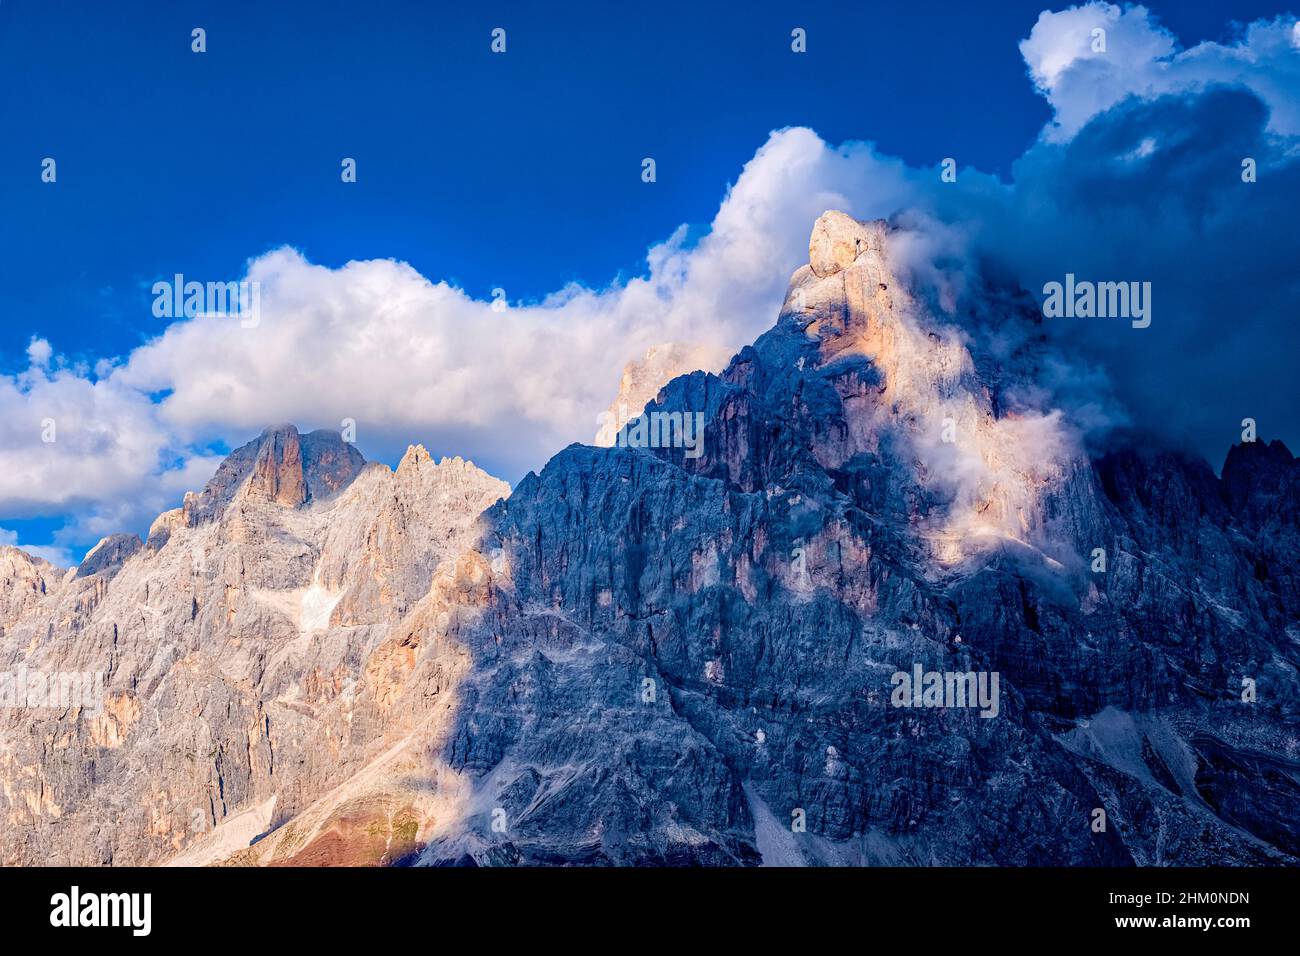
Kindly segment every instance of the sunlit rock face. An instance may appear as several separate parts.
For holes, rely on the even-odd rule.
[[[900,230],[830,212],[813,227],[809,264],[796,272],[777,324],[719,374],[691,373],[667,384],[645,410],[706,414],[704,455],[692,459],[676,448],[568,448],[488,512],[477,552],[492,554],[490,612],[452,629],[474,660],[459,691],[464,702],[442,758],[473,785],[465,821],[424,850],[422,863],[684,863],[1109,864],[1296,863],[1300,847],[1295,819],[1297,603],[1292,577],[1275,541],[1295,550],[1295,510],[1275,503],[1294,486],[1297,464],[1287,451],[1234,453],[1224,479],[1174,453],[1118,450],[1097,462],[1037,385],[1045,350],[1037,310],[1027,294],[973,278],[961,296],[929,291],[897,252],[910,238]],[[894,707],[893,674],[921,671],[1000,674],[998,716],[963,707]],[[1243,677],[1256,682],[1253,702],[1243,701]]]
[[[1038,309],[1027,295],[988,286],[978,279],[951,316],[913,293],[905,271],[895,264],[889,228],[884,222],[858,223],[841,213],[829,212],[816,223],[810,242],[810,265],[794,273],[780,323],[768,345],[798,356],[800,383],[834,391],[839,405],[830,430],[816,437],[809,449],[829,469],[859,474],[862,464],[893,456],[904,466],[892,471],[904,484],[908,516],[929,543],[929,556],[942,567],[995,548],[1009,546],[1040,551],[1044,561],[1069,560],[1085,527],[1053,527],[1052,497],[1087,468],[1078,436],[1056,410],[1032,402],[1038,362],[1043,350]],[[1070,488],[1071,497],[1091,505],[1088,488]]]
[[[510,489],[460,458],[435,463],[421,446],[410,448],[397,470],[366,462],[335,433],[279,426],[232,453],[205,489],[156,521],[144,548],[135,536],[106,537],[75,572],[62,573],[11,548],[0,553],[0,673],[102,675],[102,688],[61,707],[0,706],[0,862],[87,865],[153,863],[391,863],[413,854],[455,816],[464,788],[430,754],[450,716],[466,654],[440,637],[446,606],[473,604],[473,593],[457,589],[457,565],[479,514]]]
[[[1235,446],[1222,471],[1150,442],[1089,457],[1070,409],[1054,400],[1039,315],[1028,295],[983,278],[968,262],[955,274],[934,265],[919,229],[830,213],[819,219],[774,326],[715,375],[698,370],[662,381],[698,358],[673,346],[625,375],[622,401],[643,396],[662,422],[702,414],[705,432],[698,456],[672,444],[566,448],[513,491],[468,463],[410,448],[396,469],[367,463],[335,434],[275,427],[229,456],[207,487],[157,519],[145,540],[111,535],[78,570],[64,572],[14,549],[0,549],[0,671],[103,671],[103,694],[95,707],[0,707],[0,861],[9,863],[279,865],[398,864],[1117,864],[1300,864],[1298,686],[1300,646],[1299,463],[1281,443]],[[976,707],[919,690],[925,674],[998,677],[996,697]],[[897,677],[916,674],[919,691],[899,697]]]
[[[60,589],[64,579],[72,574],[40,558],[30,555],[15,547],[6,545],[0,547],[0,635],[4,634],[31,609],[40,604],[50,595]]]

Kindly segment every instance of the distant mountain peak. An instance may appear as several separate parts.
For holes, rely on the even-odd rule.
[[[88,552],[76,571],[76,577],[84,577],[98,573],[115,573],[123,563],[142,548],[143,544],[138,535],[129,533],[116,533],[103,538]]]
[[[195,513],[205,514],[228,503],[242,485],[246,497],[270,501],[286,507],[297,507],[310,501],[328,498],[349,485],[365,465],[365,458],[336,431],[322,429],[302,434],[292,424],[267,428],[258,438],[235,450],[224,461],[200,497]]]
[[[396,470],[400,472],[406,469],[419,468],[427,464],[432,464],[431,456],[423,444],[411,444],[407,449],[400,460]]]

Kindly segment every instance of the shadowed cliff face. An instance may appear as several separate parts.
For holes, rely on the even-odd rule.
[[[697,373],[672,380],[645,411],[705,414],[705,454],[693,459],[676,447],[568,448],[491,510],[479,552],[495,555],[490,613],[453,632],[473,657],[444,759],[474,782],[463,831],[432,842],[422,862],[1149,864],[1297,862],[1300,828],[1292,808],[1300,767],[1296,719],[1297,605],[1294,577],[1296,461],[1281,445],[1234,448],[1221,481],[1205,466],[1168,453],[1121,451],[1093,464],[1060,415],[1028,403],[1044,353],[1037,310],[1026,295],[990,286],[970,290],[959,316],[944,320],[892,263],[890,228],[829,212],[814,228],[808,265],[796,272],[778,324],[717,376]],[[891,675],[921,671],[999,673],[1000,711],[990,719],[967,707],[893,707]],[[1242,701],[1245,678],[1257,688],[1253,702]]]
[[[1026,294],[975,278],[958,294],[914,263],[914,234],[828,212],[818,221],[775,326],[716,375],[695,372],[669,381],[612,448],[567,447],[514,491],[469,465],[411,448],[395,471],[369,464],[334,434],[276,427],[230,455],[206,488],[158,518],[146,539],[110,536],[73,573],[10,549],[0,549],[0,671],[103,671],[102,707],[0,708],[0,861],[24,863],[383,864],[1243,864],[1300,862],[1300,744],[1296,708],[1300,647],[1296,459],[1279,443],[1233,447],[1219,479],[1204,463],[1150,447],[1118,449],[1095,461],[1050,397],[1039,312]],[[898,693],[896,676],[921,672],[999,682],[980,703]],[[704,422],[703,444],[692,449],[671,436],[692,415]]]

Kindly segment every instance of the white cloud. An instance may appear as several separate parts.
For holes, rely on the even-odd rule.
[[[65,364],[45,340],[32,340],[27,370],[0,378],[0,515],[69,514],[75,519],[63,540],[82,544],[115,530],[137,529],[206,480],[218,461],[206,449],[214,442],[242,443],[273,422],[336,428],[345,417],[357,420],[359,446],[373,457],[393,457],[410,440],[477,460],[512,481],[571,441],[587,441],[615,392],[623,365],[663,342],[700,343],[727,355],[773,324],[791,271],[806,260],[809,229],[820,212],[836,207],[860,218],[886,216],[911,207],[942,221],[970,221],[977,240],[1021,249],[1043,239],[1025,231],[1010,187],[974,170],[963,170],[960,185],[939,185],[937,171],[912,169],[865,144],[829,145],[807,128],[773,133],[740,173],[699,244],[687,245],[684,227],[648,251],[646,275],[600,289],[566,286],[541,301],[498,312],[444,282],[429,280],[404,263],[382,260],[351,262],[336,270],[311,264],[293,249],[278,249],[249,263],[248,278],[261,283],[261,322],[244,329],[237,318],[206,315],[174,321],[161,335],[119,359],[100,359],[90,371]],[[1252,24],[1234,45],[1204,44],[1183,52],[1143,8],[1095,4],[1041,16],[1021,48],[1034,79],[1057,113],[1045,136],[1068,139],[1087,119],[1128,94],[1195,88],[1212,79],[1231,78],[1247,84],[1272,107],[1276,129],[1300,132],[1300,81],[1290,21]],[[1107,28],[1107,53],[1092,54],[1090,30],[1095,24]],[[933,237],[944,247],[969,240],[961,233]],[[41,441],[46,418],[58,428],[54,443]]]
[[[160,420],[158,407],[145,394],[112,378],[95,380],[83,370],[51,363],[52,353],[33,344],[29,368],[13,376],[0,376],[0,513],[14,518],[63,512],[76,517],[69,541],[84,542],[111,532],[144,525],[161,510],[174,504],[187,488],[200,487],[215,469],[217,459],[179,443],[173,429]]]
[[[32,337],[27,350],[27,354],[30,362],[33,366],[44,367],[48,365],[53,355],[52,347],[47,339]]]
[[[891,212],[906,181],[902,164],[879,160],[865,145],[833,151],[808,129],[777,132],[747,165],[699,245],[686,248],[684,228],[648,252],[649,274],[599,291],[569,285],[536,304],[514,305],[502,312],[442,282],[432,282],[402,262],[351,262],[336,270],[313,265],[292,249],[281,249],[251,262],[247,277],[261,287],[261,322],[245,329],[235,319],[210,316],[175,323],[159,338],[136,350],[108,379],[116,387],[138,392],[169,392],[157,412],[160,420],[185,439],[257,433],[268,421],[289,420],[304,426],[337,427],[344,418],[356,419],[360,443],[438,435],[459,454],[520,470],[537,466],[567,442],[588,439],[616,389],[623,365],[666,341],[707,343],[728,356],[773,323],[791,270],[806,259],[807,231],[815,217],[828,207],[848,207],[865,216]]]
[[[1209,40],[1187,50],[1179,50],[1176,38],[1156,21],[1145,7],[1095,2],[1058,12],[1044,11],[1020,48],[1034,82],[1055,109],[1055,121],[1044,130],[1045,137],[1056,142],[1072,137],[1087,121],[1131,94],[1148,98],[1175,91],[1185,91],[1213,83],[1246,85],[1256,92],[1271,109],[1270,130],[1287,135],[1300,134],[1300,103],[1295,95],[1300,75],[1296,52],[1297,25],[1294,16],[1252,23],[1236,41],[1225,45]],[[1093,30],[1104,30],[1104,51],[1094,43]]]
[[[494,466],[513,479],[571,441],[588,441],[626,363],[665,341],[700,343],[727,357],[773,324],[791,271],[806,260],[809,224],[826,208],[843,208],[861,217],[887,215],[913,191],[907,167],[858,143],[834,150],[808,129],[775,132],[743,170],[699,244],[687,246],[685,226],[648,251],[648,274],[600,290],[568,285],[535,304],[514,304],[504,312],[394,260],[353,261],[336,270],[312,264],[291,248],[278,249],[249,263],[247,279],[260,283],[261,321],[245,329],[237,318],[206,314],[173,322],[162,334],[120,360],[99,360],[93,373],[66,365],[43,340],[32,341],[27,371],[0,378],[0,514],[74,513],[70,540],[88,541],[115,530],[141,527],[191,487],[201,487],[217,461],[201,450],[216,440],[241,444],[272,422],[291,421],[304,428],[331,427],[354,418],[362,449],[389,455],[415,439]],[[54,422],[55,441],[42,441],[46,422]]]

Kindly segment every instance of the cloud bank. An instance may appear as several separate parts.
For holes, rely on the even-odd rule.
[[[1021,47],[1030,79],[1053,107],[1054,118],[1014,168],[1012,184],[960,166],[957,183],[944,183],[937,169],[915,169],[860,142],[834,146],[801,127],[773,132],[729,188],[703,239],[691,244],[684,227],[649,250],[645,275],[598,289],[567,285],[538,303],[512,303],[503,311],[395,261],[351,262],[336,270],[314,265],[289,248],[250,261],[246,277],[261,284],[261,321],[253,329],[220,314],[181,319],[128,355],[80,367],[34,339],[24,372],[0,378],[0,516],[69,515],[61,541],[81,544],[115,530],[140,528],[215,470],[215,444],[243,442],[273,421],[334,428],[355,420],[358,444],[371,457],[394,458],[409,440],[474,459],[513,481],[570,441],[588,441],[617,387],[621,367],[663,341],[700,343],[724,357],[773,324],[791,271],[806,260],[809,226],[822,211],[838,207],[861,219],[907,214],[932,224],[936,254],[1002,271],[1034,292],[1068,272],[1097,281],[1151,281],[1154,289],[1154,323],[1145,331],[1099,320],[1053,320],[1046,326],[1061,355],[1057,399],[1084,432],[1115,423],[1107,397],[1113,389],[1139,423],[1198,449],[1216,464],[1242,417],[1255,417],[1264,435],[1295,439],[1297,388],[1289,367],[1299,338],[1290,326],[1297,295],[1295,217],[1300,211],[1300,43],[1293,18],[1250,24],[1231,42],[1181,50],[1144,8],[1094,4],[1041,15]],[[1255,160],[1258,182],[1241,181],[1245,158]],[[1094,52],[1092,30],[1106,29],[1106,52]],[[946,304],[957,311],[960,286]]]

